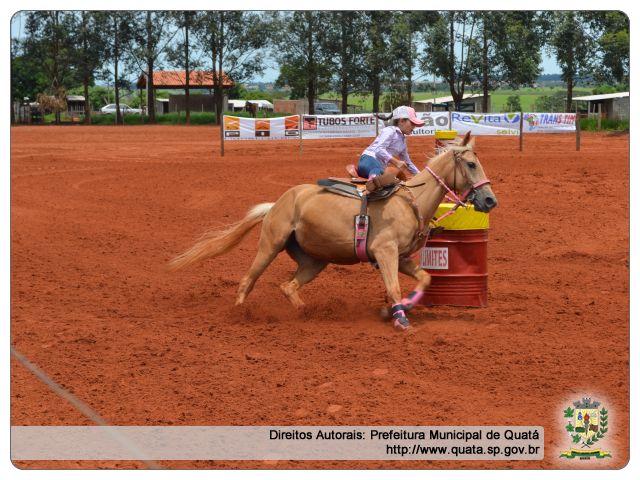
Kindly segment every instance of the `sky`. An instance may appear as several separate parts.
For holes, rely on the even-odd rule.
[[[272,59],[270,62],[270,67],[265,70],[262,75],[254,77],[251,81],[256,82],[272,82],[276,80],[280,72]],[[543,51],[542,68],[542,74],[560,74],[560,68],[553,57],[549,56],[546,52]],[[12,18],[11,25],[11,38],[18,38],[24,35],[24,21],[21,15],[18,13]]]

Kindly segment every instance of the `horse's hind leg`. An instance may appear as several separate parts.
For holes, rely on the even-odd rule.
[[[263,228],[260,237],[257,254],[247,274],[243,278],[240,283],[236,300],[236,305],[241,305],[244,301],[254,286],[256,281],[273,260],[283,249],[287,239],[291,233],[290,226],[281,226],[275,225],[275,221],[268,224],[263,224]]]
[[[297,308],[304,306],[304,302],[300,298],[297,291],[304,285],[308,283],[316,277],[326,266],[327,262],[316,259],[308,255],[301,249],[296,240],[293,233],[287,242],[286,247],[287,253],[297,262],[298,267],[291,280],[283,283],[279,286],[289,301]]]
[[[276,248],[266,242],[263,242],[261,237],[258,251],[249,271],[241,281],[239,285],[235,306],[242,304],[254,286],[256,281],[281,250]]]

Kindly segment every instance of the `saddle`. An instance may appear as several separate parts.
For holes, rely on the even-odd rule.
[[[389,197],[401,187],[401,181],[393,175],[384,175],[368,180],[359,178],[355,179],[331,177],[317,181],[318,185],[333,193],[341,195],[360,199],[364,196],[368,197],[367,201],[376,201],[385,199]]]
[[[361,261],[374,263],[367,251],[367,242],[369,226],[368,203],[387,199],[400,189],[403,184],[393,175],[383,175],[379,177],[375,177],[363,184],[363,181],[352,182],[351,179],[344,179],[332,177],[325,179],[318,180],[317,184],[329,192],[348,197],[357,199],[361,201],[360,213],[354,217],[354,228],[355,232],[354,245],[355,252],[357,256]]]

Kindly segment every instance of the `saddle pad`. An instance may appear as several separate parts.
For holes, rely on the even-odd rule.
[[[360,191],[356,185],[331,178],[326,179],[317,180],[317,184],[322,187],[329,192],[344,196],[361,199],[361,195]]]
[[[318,185],[324,187],[326,191],[349,197],[360,199],[363,196],[361,192],[365,189],[347,182],[334,178],[327,178],[316,181]],[[367,198],[369,202],[381,200],[389,198],[392,195],[400,188],[400,184],[394,184],[383,188],[382,190],[367,193]]]

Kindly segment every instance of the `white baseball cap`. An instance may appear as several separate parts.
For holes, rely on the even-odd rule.
[[[416,113],[414,108],[406,106],[400,106],[393,110],[392,115],[392,120],[399,119],[409,119],[414,126],[422,127],[425,123],[424,121],[417,118]]]

